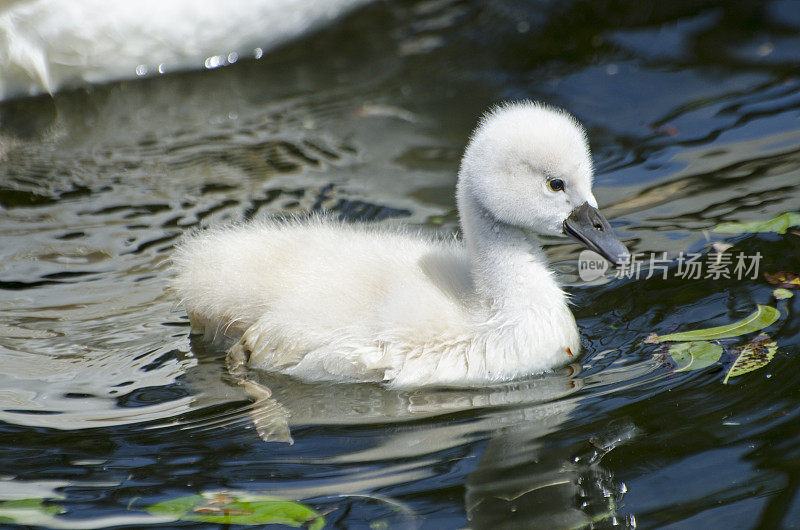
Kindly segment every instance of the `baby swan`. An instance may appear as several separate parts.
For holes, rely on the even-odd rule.
[[[541,372],[567,363],[581,350],[577,326],[536,238],[538,234],[572,236],[616,264],[625,261],[629,254],[599,211],[591,189],[593,171],[584,129],[566,112],[527,102],[499,106],[483,117],[463,156],[456,189],[464,244],[380,227],[344,224],[318,218],[301,221],[260,221],[191,234],[179,246],[173,258],[175,277],[173,286],[189,314],[194,331],[213,336],[221,331],[238,340],[229,354],[259,368],[286,373],[306,380],[379,381],[398,387],[429,385],[477,385]]]

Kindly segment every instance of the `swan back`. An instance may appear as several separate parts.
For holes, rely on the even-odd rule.
[[[471,294],[470,263],[464,249],[455,240],[361,224],[345,224],[316,216],[303,220],[279,221],[258,221],[197,232],[186,238],[173,256],[173,267],[176,273],[173,285],[190,313],[201,315],[218,315],[216,320],[234,328],[224,328],[234,337],[268,314],[278,314],[287,322],[294,322],[305,333],[321,330],[364,328],[365,332],[376,333],[388,322],[405,329],[418,328],[421,320],[432,328],[449,319],[460,318]],[[212,326],[207,332],[213,335],[221,330]]]

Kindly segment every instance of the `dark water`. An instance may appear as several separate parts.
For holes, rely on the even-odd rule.
[[[19,518],[17,522],[72,528],[158,524],[141,509],[153,503],[204,491],[231,490],[270,494],[326,510],[330,528],[584,527],[800,528],[800,402],[798,297],[777,303],[762,272],[800,271],[800,237],[795,233],[722,236],[708,231],[720,222],[762,220],[800,207],[800,4],[790,1],[752,2],[481,2],[380,2],[264,58],[214,70],[119,83],[0,104],[0,344],[3,370],[0,374],[0,499],[37,498],[66,511],[54,519]],[[391,391],[372,385],[314,385],[253,373],[290,412],[294,445],[262,443],[252,428],[253,404],[225,369],[224,351],[188,339],[188,322],[166,289],[170,249],[184,231],[231,220],[325,209],[355,222],[409,222],[449,233],[457,229],[452,190],[460,152],[479,114],[498,100],[540,99],[571,110],[588,128],[597,168],[595,194],[617,230],[634,252],[711,252],[712,242],[734,243],[731,252],[764,255],[755,279],[683,279],[676,275],[615,279],[598,286],[574,281],[577,246],[555,241],[550,251],[572,293],[586,354],[572,366],[546,376],[486,389]],[[777,306],[784,316],[766,330],[779,347],[769,366],[721,384],[738,340],[724,342],[723,362],[701,370],[678,372],[663,348],[643,341],[650,334],[727,324],[751,314],[758,304]]]

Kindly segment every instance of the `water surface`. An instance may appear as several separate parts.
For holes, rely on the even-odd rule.
[[[0,375],[0,499],[38,498],[66,512],[40,524],[68,528],[158,524],[141,510],[152,503],[204,491],[237,490],[272,494],[325,510],[331,528],[578,526],[800,528],[800,433],[797,358],[800,340],[797,296],[778,305],[762,272],[800,271],[800,240],[796,233],[720,237],[709,231],[720,222],[760,220],[800,208],[800,87],[796,51],[800,46],[800,10],[794,2],[494,2],[444,1],[377,2],[320,32],[270,54],[223,68],[98,86],[0,104],[0,345],[4,369]],[[711,252],[713,242],[733,243],[732,251],[765,256],[753,279],[625,278],[587,285],[575,279],[576,244],[556,240],[548,250],[572,295],[586,353],[572,365],[549,375],[483,389],[392,391],[376,385],[315,385],[255,372],[249,377],[271,388],[277,401],[289,411],[294,445],[262,442],[252,425],[259,411],[225,368],[224,350],[189,338],[188,319],[167,290],[169,256],[176,241],[188,230],[244,219],[326,210],[351,222],[408,223],[451,234],[457,230],[453,188],[461,149],[480,114],[496,101],[538,99],[569,109],[587,126],[596,163],[595,193],[613,225],[633,252]],[[647,335],[729,323],[753,313],[757,304],[777,305],[784,316],[767,330],[780,349],[769,366],[721,384],[737,341],[728,341],[722,363],[697,371],[678,371],[663,347],[643,343]]]

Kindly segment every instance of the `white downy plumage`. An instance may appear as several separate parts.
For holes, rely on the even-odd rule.
[[[407,231],[343,223],[318,218],[290,221],[262,221],[192,233],[180,244],[173,258],[175,277],[173,286],[188,312],[195,332],[242,337],[232,350],[255,367],[289,374],[308,380],[379,381],[400,387],[427,385],[478,385],[544,371],[571,361],[580,351],[579,333],[573,316],[535,235],[561,235],[573,221],[577,209],[594,211],[590,227],[578,227],[578,238],[616,262],[623,261],[627,252],[597,211],[592,191],[592,164],[583,128],[567,113],[527,102],[498,107],[484,117],[472,138],[462,160],[456,193],[464,241],[428,237]]]
[[[231,0],[223,1],[193,0],[6,0],[0,8],[0,99],[56,91],[62,87],[104,82],[160,73],[222,66],[241,58],[252,57],[320,27],[369,0]]]

